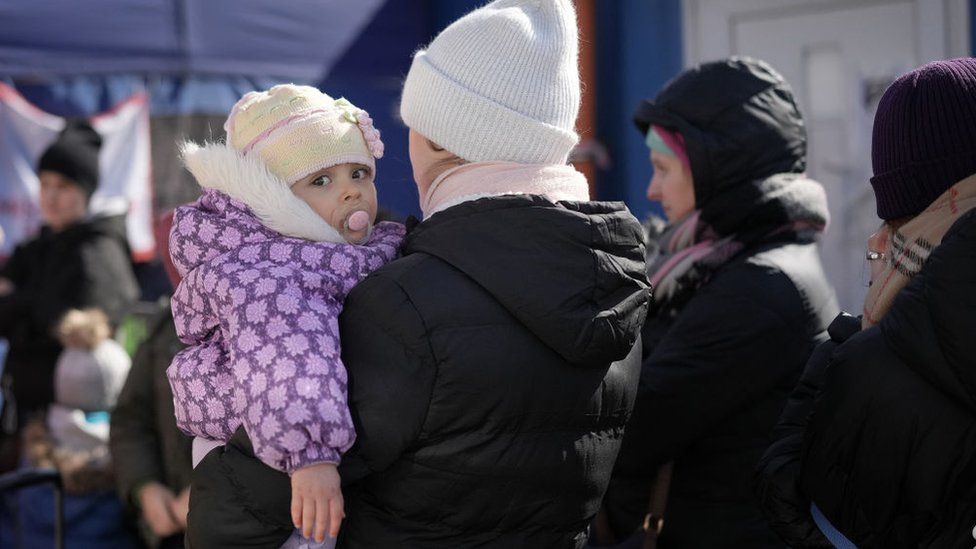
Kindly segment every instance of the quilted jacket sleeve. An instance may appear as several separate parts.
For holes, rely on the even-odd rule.
[[[173,391],[178,426],[187,434],[226,441],[242,423],[253,441],[256,455],[268,465],[288,473],[314,462],[338,462],[340,454],[352,444],[354,436],[345,398],[346,375],[339,353],[337,318],[341,308],[336,279],[284,266],[256,266],[233,262],[229,273],[219,266],[208,272],[194,272],[184,281],[174,298],[174,317],[182,339],[189,347],[177,355],[168,372]],[[210,318],[216,319],[214,327],[208,330]]]

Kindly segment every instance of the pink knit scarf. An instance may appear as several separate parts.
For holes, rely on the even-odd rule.
[[[589,201],[589,189],[584,175],[568,165],[540,165],[509,162],[474,162],[450,169],[434,180],[421,202],[421,208],[425,219],[438,212],[461,203],[481,198],[508,195],[540,195],[552,201]]]

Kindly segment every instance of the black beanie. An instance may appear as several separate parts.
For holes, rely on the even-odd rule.
[[[38,172],[45,170],[53,171],[62,174],[80,187],[89,198],[94,193],[99,183],[99,151],[102,141],[101,137],[88,122],[81,120],[74,120],[68,122],[65,128],[60,134],[57,139],[42,155],[38,167]]]
[[[976,173],[976,58],[961,58],[932,62],[900,77],[886,90],[879,104],[873,128],[872,157],[874,175],[871,179],[876,198],[878,216],[886,221],[919,214],[957,182]]]

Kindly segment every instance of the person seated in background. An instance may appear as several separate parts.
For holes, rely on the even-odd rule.
[[[141,520],[141,531],[148,546],[162,549],[183,547],[188,507],[191,466],[191,440],[176,427],[172,390],[166,376],[166,370],[175,354],[183,349],[176,332],[169,300],[165,299],[157,315],[150,321],[147,338],[136,351],[131,369],[111,419],[110,445],[119,497]],[[159,255],[173,288],[179,284],[180,278],[170,258],[168,240],[173,218],[172,210],[157,221],[155,229]]]
[[[22,466],[28,468],[55,468],[60,474],[66,495],[64,502],[64,535],[73,547],[92,549],[137,547],[135,536],[125,528],[123,510],[115,495],[115,484],[108,444],[110,415],[129,370],[131,362],[124,349],[110,337],[108,318],[97,308],[83,311],[71,310],[57,329],[64,349],[55,368],[55,401],[49,405],[45,417],[33,417],[23,429]],[[54,532],[52,493],[49,487],[41,486],[4,494],[4,512],[0,514],[0,547],[10,542],[16,547],[42,547],[51,540]]]
[[[32,415],[45,411],[54,398],[53,374],[62,346],[55,335],[55,327],[69,309],[98,308],[106,314],[112,326],[117,326],[139,294],[129,255],[124,215],[106,216],[92,215],[89,210],[90,199],[98,187],[99,177],[98,156],[102,139],[87,122],[75,121],[70,123],[40,158],[38,169],[40,182],[40,209],[44,224],[38,236],[18,246],[0,272],[0,336],[10,342],[2,383],[11,389],[12,401],[4,401],[4,425],[15,425],[18,431]],[[20,452],[16,447],[16,432],[0,433],[0,472],[14,468]]]
[[[972,547],[976,511],[976,203],[976,58],[931,62],[897,79],[882,96],[875,119],[872,145],[873,185],[881,227],[867,242],[871,277],[861,319],[843,314],[829,328],[831,339],[815,351],[777,426],[772,446],[766,452],[757,471],[757,491],[772,528],[792,547],[932,548]]]

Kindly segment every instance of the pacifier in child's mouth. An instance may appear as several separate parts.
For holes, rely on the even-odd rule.
[[[368,212],[362,210],[358,210],[349,215],[344,222],[345,235],[343,235],[350,243],[357,244],[365,243],[368,239],[372,230],[372,221]],[[357,238],[352,237],[349,233],[357,233],[365,231],[361,237]]]

